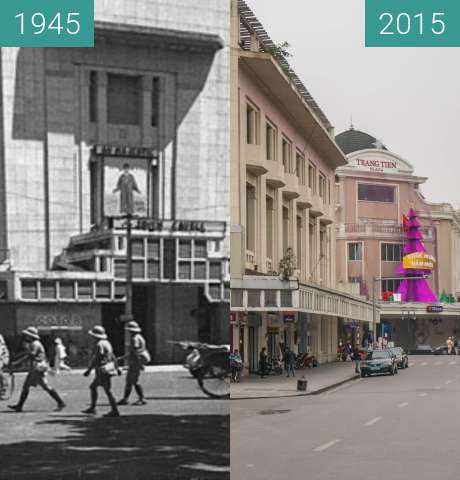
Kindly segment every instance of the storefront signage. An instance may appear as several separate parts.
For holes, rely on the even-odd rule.
[[[42,314],[36,316],[32,319],[31,326],[35,326],[38,330],[83,330],[83,323],[82,319],[79,315],[67,314]]]
[[[93,152],[97,155],[103,156],[124,157],[141,158],[145,158],[149,159],[158,158],[158,153],[156,149],[141,147],[117,146],[97,144],[93,148]]]
[[[443,306],[439,305],[429,305],[426,307],[426,311],[429,313],[439,313],[443,312]]]
[[[424,252],[416,252],[411,254],[403,256],[403,269],[412,269],[433,270],[435,266],[435,261],[436,261],[434,257]]]
[[[356,159],[356,165],[362,169],[374,172],[380,172],[382,173],[388,171],[396,171],[398,168],[397,162],[389,160],[378,160]]]
[[[203,233],[207,232],[207,227],[206,222],[198,221],[176,221],[158,220],[146,218],[142,218],[137,220],[134,224],[134,228],[151,231],[180,232],[196,232]]]
[[[280,332],[280,327],[277,327],[271,326],[267,328],[267,333],[270,335],[278,335]]]

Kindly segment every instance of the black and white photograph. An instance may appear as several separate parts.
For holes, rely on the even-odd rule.
[[[1,47],[0,60],[0,479],[44,480],[135,479],[229,479],[229,303],[230,47],[230,2],[210,0],[94,0],[94,48],[45,48]]]

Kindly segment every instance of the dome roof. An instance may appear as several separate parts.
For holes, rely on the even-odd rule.
[[[385,146],[373,136],[359,130],[355,130],[352,126],[350,129],[339,134],[335,138],[336,142],[343,152],[347,155],[350,153],[362,150],[369,149],[379,149],[388,150]]]

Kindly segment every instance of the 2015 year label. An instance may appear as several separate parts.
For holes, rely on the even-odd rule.
[[[460,2],[448,0],[395,0],[365,0],[365,36],[365,47],[449,47],[460,46]]]

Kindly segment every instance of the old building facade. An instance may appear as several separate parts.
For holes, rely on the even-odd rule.
[[[0,228],[2,329],[8,337],[30,323],[36,325],[51,339],[52,329],[68,335],[69,341],[82,342],[80,336],[91,324],[102,323],[109,331],[118,349],[122,348],[122,325],[119,320],[124,308],[127,246],[126,227],[120,213],[120,193],[114,191],[125,164],[136,178],[138,192],[134,193],[133,254],[133,314],[146,331],[156,361],[172,361],[174,354],[168,340],[188,338],[222,342],[226,340],[228,258],[229,126],[229,4],[204,0],[198,2],[143,0],[137,3],[127,0],[119,2],[95,2],[95,49],[33,49],[1,48]]]

